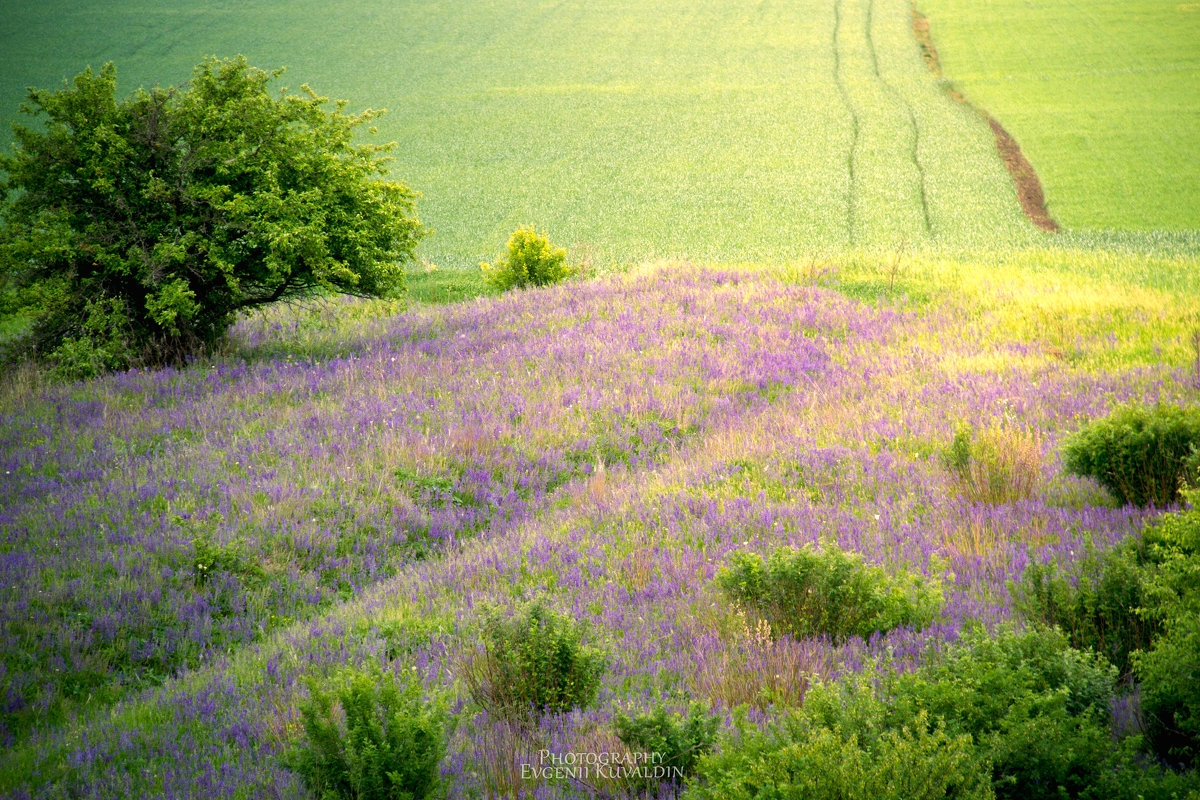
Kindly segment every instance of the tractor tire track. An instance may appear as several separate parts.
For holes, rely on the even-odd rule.
[[[897,106],[902,109],[907,117],[911,133],[911,143],[908,155],[916,173],[919,203],[921,210],[923,224],[926,234],[932,236],[933,229],[926,185],[927,177],[919,156],[920,140],[920,128],[912,106],[899,90],[883,77],[880,68],[872,31],[875,5],[875,0],[867,0],[867,7],[865,23],[865,37],[874,77],[887,94],[892,96]]]
[[[855,161],[860,139],[860,122],[852,101],[849,89],[843,75],[839,41],[841,30],[841,8],[842,0],[834,0],[834,23],[832,37],[834,68],[834,80],[851,121],[851,140],[847,156],[848,187],[846,225],[850,245],[856,244],[856,186]]]

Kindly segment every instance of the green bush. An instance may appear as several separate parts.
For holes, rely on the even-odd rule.
[[[1176,617],[1200,615],[1200,489],[1184,490],[1183,497],[1187,504],[1185,508],[1164,515],[1143,531],[1144,549],[1156,568],[1152,574],[1148,590],[1150,595],[1145,612],[1165,623]]]
[[[1162,628],[1158,621],[1141,612],[1148,604],[1151,565],[1144,563],[1138,542],[1103,552],[1090,551],[1068,569],[1055,561],[1029,564],[1015,592],[1015,604],[1018,611],[1030,619],[1061,628],[1068,635],[1072,647],[1097,651],[1116,666],[1123,677],[1131,674],[1133,651],[1147,648]]]
[[[545,236],[539,234],[531,227],[520,227],[512,234],[507,245],[507,252],[493,264],[481,263],[481,267],[490,285],[502,291],[514,288],[552,285],[564,279],[570,271],[565,261],[567,251],[551,244]]]
[[[1069,472],[1094,479],[1106,488],[1121,505],[1165,506],[1175,502],[1188,477],[1188,464],[1200,446],[1200,409],[1159,406],[1152,409],[1129,406],[1117,410],[1107,417],[1089,424],[1067,439],[1063,446],[1063,462]]]
[[[13,152],[0,158],[0,292],[4,304],[34,317],[21,351],[50,360],[62,374],[77,377],[134,365],[179,362],[222,337],[239,311],[323,290],[378,297],[403,288],[403,262],[411,259],[424,230],[414,212],[415,194],[402,184],[386,180],[386,147],[355,143],[354,131],[378,115],[373,111],[350,116],[303,86],[302,96],[275,94],[268,84],[281,73],[253,69],[242,56],[231,60],[207,59],[196,67],[187,86],[139,90],[125,100],[116,97],[116,70],[110,62],[97,73],[87,69],[58,91],[32,89],[23,110],[38,120],[32,127],[16,126]]]
[[[1136,672],[1141,682],[1141,712],[1147,743],[1155,754],[1171,763],[1200,768],[1200,619],[1194,616],[1185,616],[1174,619],[1163,636],[1156,641],[1152,650],[1136,655]]]
[[[777,632],[786,632],[798,638],[815,635],[827,635],[838,641],[854,636],[867,637],[876,632],[885,632],[899,626],[927,624],[936,615],[941,599],[940,589],[916,576],[903,573],[894,577],[877,566],[866,564],[859,555],[847,553],[832,544],[823,549],[807,546],[800,548],[782,548],[765,557],[743,552],[732,554],[717,576],[718,583],[728,596],[761,614]]]
[[[687,798],[794,798],[993,797],[1019,799],[1166,800],[1194,796],[1200,787],[1198,774],[1168,771],[1138,752],[1140,736],[1116,741],[1108,727],[1115,669],[1095,654],[1074,650],[1060,631],[1042,628],[1020,631],[1007,627],[994,634],[974,630],[937,661],[916,671],[872,683],[863,681],[814,686],[801,709],[780,717],[763,729],[740,722],[737,736],[723,741],[716,753],[702,758]],[[1187,658],[1173,651],[1163,658],[1163,667],[1176,663],[1195,670],[1195,652]],[[1188,705],[1172,697],[1167,704],[1179,709]],[[1189,685],[1174,678],[1168,684],[1177,688]]]
[[[657,754],[661,759],[653,766],[660,766],[669,771],[667,783],[678,784],[680,779],[694,773],[700,757],[711,749],[716,740],[720,719],[704,710],[702,705],[693,703],[685,717],[669,714],[660,704],[653,712],[632,717],[619,712],[614,718],[614,727],[618,737],[632,752]],[[636,782],[637,788],[643,791],[657,786],[659,782],[648,776]]]
[[[536,601],[522,607],[509,617],[493,611],[486,615],[481,645],[465,663],[463,674],[473,698],[490,713],[515,721],[529,721],[548,713],[559,713],[590,705],[597,695],[606,660],[601,650],[584,644],[584,628],[571,619],[548,609],[542,602]]]
[[[888,707],[866,684],[815,686],[806,697],[805,705],[774,720],[765,728],[740,722],[738,734],[716,752],[701,759],[696,777],[683,796],[692,800],[736,800],[793,798],[811,800],[936,800],[944,798],[992,798],[986,762],[979,760],[967,735],[952,735],[922,712],[899,721]]]
[[[1109,764],[1113,746],[1108,724],[1116,670],[1100,656],[1071,648],[1065,635],[1053,629],[1038,628],[1023,632],[1003,630],[994,636],[981,632],[970,634],[942,660],[917,674],[900,677],[896,686],[895,713],[912,717],[922,712],[943,723],[950,735],[970,735],[981,759],[992,763],[994,789],[1000,798],[1053,798],[1075,796],[1094,783]]]
[[[1148,550],[1157,566],[1149,585],[1145,615],[1161,624],[1164,634],[1154,641],[1153,649],[1137,655],[1135,672],[1142,684],[1142,712],[1148,744],[1157,755],[1174,763],[1187,763],[1200,768],[1200,490],[1187,490],[1183,496],[1190,506],[1165,516],[1144,532]]]
[[[417,683],[401,685],[391,673],[371,674],[354,672],[340,674],[332,691],[327,694],[314,680],[309,682],[310,699],[300,704],[305,740],[285,755],[284,764],[301,775],[309,789],[322,798],[349,798],[355,800],[419,800],[436,791],[439,782],[438,765],[444,754],[445,716],[421,701]]]

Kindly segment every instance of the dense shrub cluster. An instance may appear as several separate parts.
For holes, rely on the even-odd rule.
[[[552,285],[564,279],[570,272],[566,262],[566,250],[551,244],[546,237],[538,233],[531,227],[521,227],[510,236],[506,252],[494,264],[482,263],[481,267],[490,285],[502,291],[514,288]]]
[[[941,599],[940,590],[926,581],[906,573],[893,576],[877,566],[864,563],[862,557],[829,545],[821,549],[810,546],[779,549],[765,557],[743,552],[731,555],[728,563],[718,574],[718,583],[728,596],[762,615],[776,632],[785,632],[797,637],[824,635],[840,640],[855,636],[865,637],[901,626],[912,626],[926,624],[936,615]]]
[[[1179,491],[1189,477],[1196,478],[1195,471],[1200,462],[1200,409],[1159,406],[1152,409],[1127,405],[1107,417],[1085,426],[1063,444],[1063,460],[1068,471],[1081,476],[1093,478],[1107,489],[1120,505],[1165,506],[1177,501]]]
[[[937,800],[947,798],[983,800],[992,796],[990,781],[968,735],[950,735],[942,724],[933,724],[926,714],[899,721],[868,685],[849,683],[813,687],[801,708],[783,715],[764,729],[741,721],[736,736],[714,754],[702,758],[696,778],[684,796],[690,800],[743,800],[775,798],[804,798],[808,800]]]
[[[314,681],[309,682],[310,698],[300,705],[305,737],[284,759],[286,765],[301,775],[309,788],[320,798],[345,798],[349,800],[416,800],[432,795],[439,783],[438,765],[445,751],[445,716],[421,700],[417,683],[401,684],[392,674],[352,672],[339,675],[328,693]]]
[[[1092,650],[1103,655],[1126,677],[1132,672],[1132,652],[1148,647],[1161,629],[1159,621],[1141,612],[1147,607],[1151,567],[1144,560],[1142,547],[1135,543],[1104,552],[1090,551],[1073,565],[1065,566],[1057,561],[1035,562],[1027,567],[1016,592],[1015,602],[1019,612],[1032,619],[1061,628],[1068,636],[1073,647]]]
[[[1154,642],[1152,649],[1135,655],[1135,671],[1142,686],[1142,714],[1148,742],[1156,753],[1169,761],[1200,768],[1200,490],[1188,490],[1183,496],[1189,507],[1167,515],[1145,533],[1146,546],[1156,566],[1150,577],[1148,588],[1149,599],[1143,613],[1161,625],[1163,632]]]
[[[1061,626],[1077,647],[1088,647],[1102,654],[1140,683],[1142,720],[1147,743],[1156,756],[1172,764],[1200,766],[1200,622],[1200,509],[1200,491],[1190,490],[1183,496],[1190,506],[1165,516],[1144,531],[1139,540],[1105,554],[1090,554],[1069,569],[1053,565],[1033,565],[1028,569],[1017,594],[1017,606],[1024,614]]]
[[[716,741],[720,718],[709,713],[699,703],[690,705],[687,715],[669,714],[661,704],[651,712],[634,716],[619,713],[614,716],[614,727],[618,737],[633,753],[652,753],[661,759],[655,764],[664,768],[668,771],[668,784],[677,785],[679,776],[690,776],[695,772],[700,757],[710,751]],[[647,776],[635,781],[635,791],[644,791],[654,788],[654,779]]]
[[[702,759],[688,798],[922,798],[1160,798],[1181,797],[1200,789],[1196,773],[1178,774],[1146,762],[1135,749],[1136,741],[1114,742],[1108,722],[1115,670],[1100,657],[1072,649],[1061,632],[1040,628],[1023,632],[1007,629],[995,635],[982,631],[969,635],[936,664],[878,685],[849,682],[813,687],[802,708],[785,714],[764,729],[744,724],[717,752]]]
[[[510,617],[493,610],[485,618],[481,647],[464,664],[463,675],[473,698],[491,714],[516,721],[529,721],[548,713],[561,713],[577,707],[586,707],[595,700],[607,657],[598,649],[584,643],[584,627],[570,618],[547,608],[543,602],[536,601],[520,607]]]
[[[1109,708],[1117,671],[1099,656],[1071,649],[1064,635],[1052,630],[1035,630],[1023,633],[1003,632],[995,638],[985,633],[975,634],[941,661],[917,675],[900,679],[896,703],[912,715],[922,711],[943,722],[951,733],[970,735],[981,756],[992,764],[992,782],[998,798],[1053,798],[1077,795],[1093,782],[1110,749]]]

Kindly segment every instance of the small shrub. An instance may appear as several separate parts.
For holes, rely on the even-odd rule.
[[[941,455],[942,466],[950,473],[962,495],[971,502],[984,503],[1006,503],[1032,498],[1041,475],[1043,461],[1041,442],[1037,437],[1021,432],[993,426],[974,435],[966,426],[958,429],[950,445]]]
[[[1067,439],[1063,447],[1064,465],[1069,472],[1094,479],[1106,488],[1121,505],[1166,506],[1176,501],[1180,489],[1186,482],[1188,461],[1200,444],[1200,410],[1158,405],[1153,409],[1129,406],[1119,409],[1106,418],[1091,423]]]
[[[473,698],[490,713],[507,719],[528,721],[547,713],[561,713],[576,707],[586,707],[594,701],[606,663],[605,655],[598,649],[585,645],[583,627],[570,618],[554,612],[539,601],[524,606],[508,618],[494,611],[485,616],[482,647],[467,660],[463,673]]]
[[[1068,569],[1054,561],[1029,564],[1015,592],[1016,609],[1030,619],[1061,628],[1067,635],[1072,646],[1079,649],[1090,649],[1104,656],[1117,667],[1122,676],[1130,675],[1132,668],[1131,656],[1134,651],[1148,648],[1161,627],[1156,620],[1146,617],[1141,611],[1147,604],[1150,578],[1149,565],[1142,563],[1136,543],[1100,553],[1091,551]]]
[[[979,761],[968,735],[952,735],[922,712],[900,723],[884,702],[867,686],[853,684],[815,687],[802,708],[783,715],[763,729],[740,722],[738,737],[730,740],[715,753],[701,758],[696,778],[683,796],[692,800],[749,800],[753,798],[804,798],[810,800],[939,800],[943,798],[992,798],[986,763]]]
[[[392,674],[345,673],[331,693],[327,693],[314,681],[309,682],[310,699],[300,705],[305,741],[286,755],[284,764],[301,775],[309,789],[322,798],[347,798],[355,800],[394,800],[401,797],[416,800],[429,796],[439,785],[438,765],[444,754],[444,715],[421,702],[416,682],[402,686]]]
[[[764,558],[750,553],[734,553],[718,575],[718,583],[732,599],[748,606],[763,616],[775,631],[786,632],[798,638],[815,635],[827,635],[838,641],[854,636],[867,637],[876,632],[885,632],[899,626],[925,624],[934,617],[941,600],[940,589],[914,576],[904,573],[893,577],[878,566],[865,564],[861,557],[830,545],[820,550],[808,545],[800,549],[783,548]]]
[[[192,553],[191,561],[193,582],[198,587],[205,586],[214,575],[220,572],[225,572],[235,574],[250,582],[258,582],[266,579],[266,574],[262,567],[242,553],[242,549],[238,542],[219,544],[209,534],[195,537],[192,541]]]
[[[490,285],[502,291],[530,286],[543,286],[555,284],[566,278],[570,271],[565,262],[566,250],[552,245],[546,237],[537,233],[532,227],[520,227],[512,234],[507,245],[507,252],[493,264],[481,263],[481,267]]]
[[[699,758],[711,749],[716,740],[720,718],[707,712],[699,703],[692,703],[686,717],[669,713],[660,705],[652,712],[631,717],[619,712],[614,719],[614,725],[618,738],[634,753],[656,754],[660,759],[653,766],[664,768],[668,774],[666,782],[677,786],[684,777],[692,775],[695,771]],[[658,785],[659,781],[649,776],[643,776],[635,782],[638,789],[645,790]]]

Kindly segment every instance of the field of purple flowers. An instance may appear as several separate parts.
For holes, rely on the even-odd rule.
[[[554,288],[400,312],[376,304],[336,303],[243,321],[226,356],[178,371],[132,372],[78,384],[11,383],[0,406],[0,609],[0,792],[13,797],[293,797],[305,791],[278,756],[297,739],[304,678],[368,664],[418,677],[458,718],[441,771],[451,796],[590,797],[604,786],[526,782],[519,771],[543,749],[575,753],[615,748],[614,714],[702,700],[727,719],[739,705],[761,719],[800,702],[811,683],[865,670],[910,669],[970,625],[1012,617],[1011,584],[1031,561],[1070,562],[1092,544],[1108,546],[1140,531],[1150,512],[1114,506],[1099,486],[1064,475],[1057,450],[1062,437],[1125,401],[1195,404],[1198,385],[1185,334],[1197,311],[1193,259],[1121,277],[1102,263],[1080,266],[1026,255],[999,281],[983,267],[930,261],[778,270],[667,265]],[[832,542],[892,571],[907,571],[941,594],[940,613],[931,625],[841,643],[776,637],[721,596],[714,579],[731,552]],[[519,730],[472,704],[461,667],[479,639],[480,612],[537,596],[585,623],[609,660],[595,706]],[[980,501],[947,474],[939,456],[962,427],[1023,455],[1029,484],[1013,496]],[[1173,269],[1184,289],[1160,284]]]

